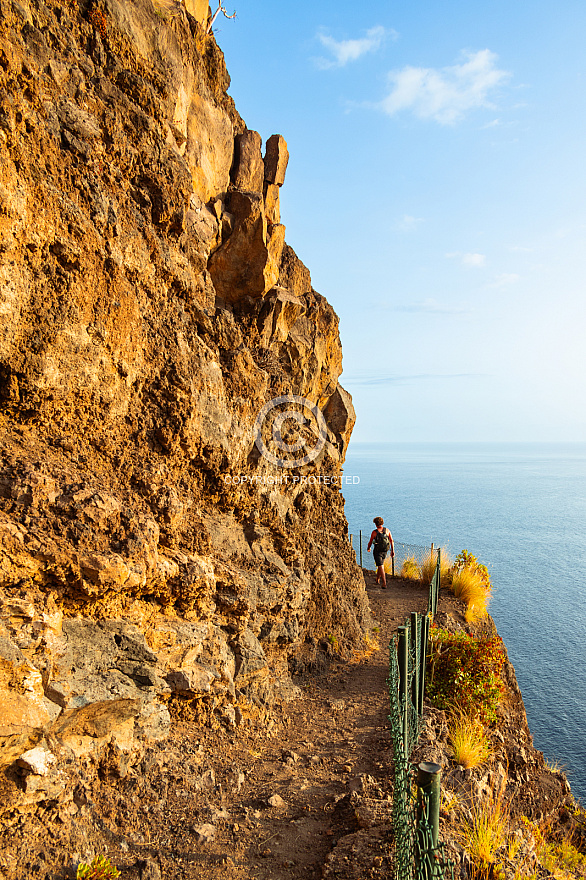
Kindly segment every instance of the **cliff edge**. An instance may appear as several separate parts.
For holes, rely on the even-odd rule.
[[[151,742],[167,737],[173,719],[184,717],[228,729],[263,719],[298,692],[290,674],[318,664],[333,640],[343,656],[360,646],[370,623],[363,576],[349,547],[339,477],[355,417],[350,397],[339,384],[342,356],[336,312],[312,287],[310,273],[287,244],[278,202],[289,156],[284,138],[274,134],[266,143],[245,125],[227,92],[230,80],[201,2],[0,0],[0,699],[0,812],[9,817],[46,804],[73,803],[66,766],[124,778]],[[282,467],[277,455],[284,448],[314,450],[295,467]],[[277,398],[290,395],[307,401],[288,425]],[[260,434],[258,416],[274,408],[282,433]]]

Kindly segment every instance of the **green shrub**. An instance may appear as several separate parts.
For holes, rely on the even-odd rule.
[[[80,863],[77,869],[76,880],[113,880],[120,877],[120,872],[111,864],[110,859],[104,856],[96,856],[90,864]]]
[[[492,722],[496,720],[496,710],[504,690],[501,672],[506,657],[500,636],[486,637],[474,637],[464,632],[450,633],[439,628],[431,627],[431,649],[428,665],[427,687],[429,698],[436,707],[450,711],[456,710],[470,716],[476,716],[485,721]]]

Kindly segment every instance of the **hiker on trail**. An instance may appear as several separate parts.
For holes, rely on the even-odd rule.
[[[384,525],[384,521],[382,517],[378,516],[372,519],[376,527],[372,533],[366,551],[370,551],[371,545],[374,544],[373,551],[374,560],[377,567],[377,572],[376,583],[381,583],[381,589],[386,589],[386,579],[384,567],[384,561],[389,550],[392,558],[394,555],[394,548],[392,536],[390,532]]]

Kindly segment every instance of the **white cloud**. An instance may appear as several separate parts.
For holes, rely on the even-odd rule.
[[[406,214],[404,214],[400,221],[396,222],[395,229],[401,231],[412,231],[416,229],[420,224],[424,222],[424,218],[421,218]]]
[[[483,268],[486,264],[486,257],[484,254],[476,253],[468,253],[455,252],[451,253],[447,253],[446,257],[451,259],[455,258],[459,259],[464,266],[474,268]]]
[[[493,282],[487,286],[491,288],[502,288],[514,284],[519,280],[521,276],[515,273],[502,273],[497,275]]]
[[[468,253],[462,255],[462,264],[469,267],[473,267],[477,268],[484,267],[486,262],[486,256],[482,254],[476,253]]]
[[[492,107],[489,101],[489,94],[510,77],[509,73],[496,67],[497,55],[487,49],[474,53],[465,53],[463,63],[440,69],[412,67],[408,66],[400,70],[392,71],[389,75],[391,90],[389,95],[377,106],[390,116],[404,110],[410,110],[421,119],[433,119],[442,124],[452,124],[460,120],[468,111],[482,107]]]
[[[323,31],[316,36],[323,46],[331,53],[331,58],[320,57],[316,59],[317,65],[322,69],[336,68],[343,67],[349,63],[357,60],[364,55],[376,51],[380,46],[387,35],[397,38],[396,32],[390,31],[379,25],[369,29],[363,38],[338,41]]]

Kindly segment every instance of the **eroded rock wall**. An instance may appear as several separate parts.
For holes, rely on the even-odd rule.
[[[208,23],[207,4],[118,0],[53,2],[0,0],[0,762],[4,768],[1,809],[12,810],[59,797],[67,786],[58,761],[65,757],[93,762],[123,776],[147,742],[166,736],[172,717],[186,711],[203,722],[237,725],[295,694],[291,672],[318,661],[319,649],[335,642],[346,653],[359,646],[369,622],[363,578],[350,550],[338,478],[355,418],[350,396],[338,384],[342,363],[337,317],[327,301],[312,289],[309,272],[286,243],[278,205],[289,153],[280,134],[266,141],[245,126],[227,92],[230,79]],[[255,444],[257,416],[268,401],[286,394],[306,398],[323,413],[325,424],[305,417],[295,436],[304,449],[320,447],[319,456],[295,468],[281,468]]]

